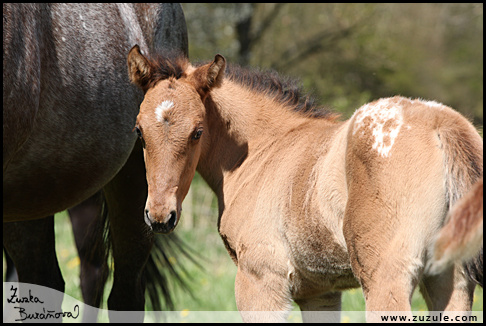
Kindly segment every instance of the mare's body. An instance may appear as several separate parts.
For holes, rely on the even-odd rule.
[[[144,51],[156,51],[162,48],[171,48],[182,53],[187,53],[187,35],[184,17],[180,5],[154,4],[3,4],[3,11],[3,86],[3,214],[4,222],[4,245],[15,263],[21,282],[39,284],[63,291],[64,283],[58,265],[54,247],[53,214],[74,206],[103,188],[109,210],[115,267],[114,283],[108,307],[115,310],[143,310],[144,301],[142,272],[154,240],[143,222],[142,204],[146,195],[145,172],[139,146],[135,146],[136,136],[132,131],[142,94],[131,85],[125,74],[125,53],[136,42],[142,44]]]

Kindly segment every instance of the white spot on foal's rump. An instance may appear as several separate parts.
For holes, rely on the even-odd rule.
[[[356,116],[354,126],[353,135],[360,130],[361,130],[364,135],[364,129],[371,129],[374,140],[372,147],[375,150],[383,157],[388,157],[403,124],[402,106],[398,103],[396,98],[388,98],[386,99],[381,99],[372,103],[367,104],[358,109],[355,114]]]
[[[164,112],[165,112],[173,107],[174,107],[174,103],[171,101],[165,100],[156,107],[155,112],[156,118],[159,122],[163,122],[164,120]]]

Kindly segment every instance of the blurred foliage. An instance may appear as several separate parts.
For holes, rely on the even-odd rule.
[[[381,97],[397,95],[435,100],[450,106],[463,113],[477,125],[483,125],[483,4],[301,4],[183,4],[189,33],[190,60],[209,60],[217,53],[224,55],[228,61],[275,69],[281,73],[300,78],[307,90],[316,95],[322,105],[343,112],[344,117],[349,117],[355,109],[367,102]]]

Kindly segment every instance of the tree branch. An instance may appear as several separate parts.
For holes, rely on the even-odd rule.
[[[272,68],[276,70],[285,70],[297,63],[308,58],[308,57],[321,51],[325,48],[329,48],[340,40],[347,37],[352,34],[353,30],[359,26],[361,21],[358,21],[351,25],[338,30],[328,31],[322,31],[316,35],[309,37],[303,41],[299,42],[282,53],[279,59],[272,64]]]

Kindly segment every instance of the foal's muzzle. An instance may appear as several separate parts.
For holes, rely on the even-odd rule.
[[[152,217],[151,218],[150,212],[146,208],[144,217],[146,224],[156,233],[162,233],[166,234],[172,232],[177,224],[179,219],[176,211],[172,210],[165,218],[162,222],[158,221]]]

